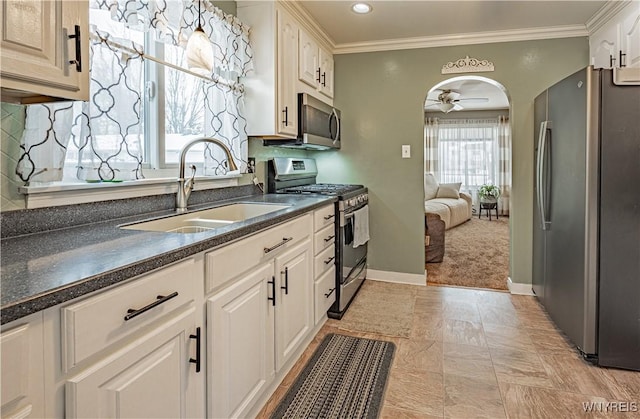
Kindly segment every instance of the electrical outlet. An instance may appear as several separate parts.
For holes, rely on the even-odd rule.
[[[248,160],[248,173],[255,173],[256,167],[255,168],[256,163],[255,158],[251,157],[249,157]]]

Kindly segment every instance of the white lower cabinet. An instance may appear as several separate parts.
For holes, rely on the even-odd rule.
[[[43,368],[43,314],[40,312],[3,326],[0,341],[1,373],[1,403],[0,416],[4,418],[38,418],[45,417],[44,398],[44,390],[45,382]]]
[[[215,290],[207,300],[208,417],[220,418],[247,417],[254,413],[258,402],[269,396],[267,392],[273,389],[275,382],[293,363],[308,340],[313,329],[313,288],[311,239],[312,227],[311,214],[299,218],[233,244],[234,253],[253,255],[252,249],[258,246],[262,255],[259,263],[243,265],[244,272],[231,278],[219,277],[219,273],[225,272],[229,275],[235,271],[226,266],[231,259],[223,257],[229,249],[225,247],[207,254],[207,283],[229,284],[223,288],[211,287]],[[277,241],[270,232],[278,231]]]
[[[202,293],[198,298],[197,291],[203,282],[204,263],[201,258],[191,257],[131,280],[107,290],[72,302],[49,312],[59,316],[60,344],[60,366],[57,381],[64,390],[64,416],[72,418],[153,417],[182,418],[204,416],[204,406],[200,396],[204,383],[204,372],[202,314]]]
[[[313,289],[311,261],[311,243],[308,239],[275,260],[276,275],[279,279],[280,287],[276,288],[277,299],[275,304],[276,358],[276,368],[280,369],[289,360],[304,338],[313,327]]]
[[[207,300],[207,309],[208,335],[207,350],[209,385],[209,416],[218,418],[243,417],[273,378],[274,374],[274,307],[269,299],[273,292],[273,261],[256,268],[225,290]]]
[[[314,216],[309,213],[213,251],[203,252],[120,284],[42,311],[3,326],[0,341],[2,364],[1,417],[62,417],[77,418],[145,417],[162,418],[209,417],[218,418],[254,416],[293,365],[320,325],[314,323],[314,309],[320,307],[314,300],[314,261],[313,240],[324,241],[314,236]],[[317,280],[328,287],[330,271]],[[329,228],[318,233],[331,236]]]
[[[314,212],[314,266],[313,270],[314,282],[314,321],[317,325],[323,320],[327,318],[327,312],[335,301],[336,295],[336,251],[335,244],[336,240],[335,219],[335,208],[333,204],[319,209]]]
[[[196,328],[195,307],[191,307],[147,334],[141,336],[133,342],[68,380],[65,387],[66,407],[66,416],[73,418],[99,418],[130,417],[180,418],[197,416],[196,405],[189,388],[195,372],[195,365],[189,362],[196,341],[189,336]]]

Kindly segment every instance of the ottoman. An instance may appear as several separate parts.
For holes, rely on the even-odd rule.
[[[438,214],[430,213],[425,213],[425,258],[427,263],[435,263],[442,262],[444,256],[445,246],[445,223]]]

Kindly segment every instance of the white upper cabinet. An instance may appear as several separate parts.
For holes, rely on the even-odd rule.
[[[298,93],[308,93],[331,105],[334,92],[333,86],[334,70],[333,56],[318,40],[302,29],[302,24],[290,11],[290,7],[286,3],[270,2],[237,1],[237,16],[252,28],[250,35],[253,49],[254,71],[242,80],[245,86],[245,106],[247,117],[247,132],[250,137],[261,137],[265,139],[274,139],[295,138],[298,134]]]
[[[38,0],[9,0],[0,2],[0,55],[1,59],[0,74],[2,85],[2,101],[33,103],[61,99],[88,100],[89,92],[89,60],[88,1]]]
[[[294,19],[287,13],[282,10],[277,10],[278,46],[277,57],[278,55],[277,78],[278,82],[277,97],[278,109],[280,113],[280,117],[276,117],[278,121],[278,133],[294,137],[296,137],[298,132],[297,91],[296,93],[295,77],[298,58],[297,54],[298,26]]]
[[[627,7],[631,8],[631,12],[626,16],[621,25],[621,48],[626,55],[623,59],[623,64],[629,67],[640,68],[640,2],[632,2],[632,5]]]
[[[331,53],[320,47],[318,43],[304,30],[300,29],[298,39],[298,80],[306,85],[299,90],[308,90],[304,87],[308,86],[312,88],[311,94],[317,91],[323,94],[329,98],[333,98],[333,71],[334,66],[333,57]]]
[[[590,44],[591,64],[596,68],[611,68],[616,66],[619,47],[617,25],[612,25],[603,27],[590,38]]]
[[[319,48],[315,40],[308,35],[305,31],[299,29],[298,48],[298,79],[302,82],[316,89],[321,79],[320,75],[321,73],[319,55]]]
[[[630,2],[626,7],[619,12],[609,21],[604,25],[595,31],[590,37],[590,50],[591,64],[596,68],[631,67],[640,67],[640,2]]]
[[[296,90],[298,51],[298,25],[291,16],[274,2],[238,2],[237,16],[251,27],[251,39],[254,56],[254,71],[242,80],[245,86],[245,108],[248,116],[247,131],[249,136],[269,138],[295,138],[297,134],[297,94]]]
[[[318,88],[320,92],[332,99],[334,95],[334,62],[332,54],[323,49],[319,49],[320,65],[320,80]]]

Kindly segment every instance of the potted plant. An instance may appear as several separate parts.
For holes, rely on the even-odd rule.
[[[492,184],[483,184],[478,190],[478,195],[481,202],[495,203],[499,197],[501,192],[499,188]]]

